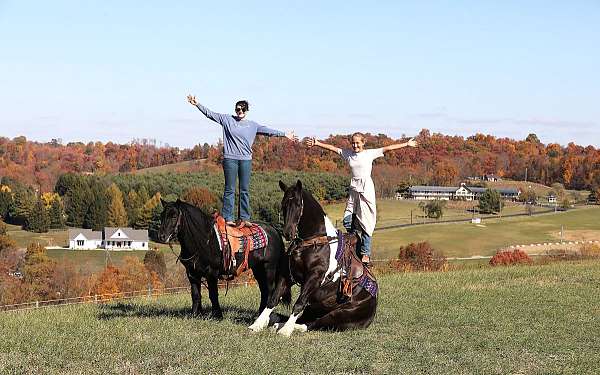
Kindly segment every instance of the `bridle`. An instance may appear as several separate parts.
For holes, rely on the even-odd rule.
[[[182,258],[181,255],[181,250],[179,255],[175,253],[171,241],[170,241],[174,234],[178,234],[179,228],[181,223],[181,219],[183,214],[181,208],[177,208],[178,212],[178,215],[176,224],[173,230],[169,235],[166,241],[170,248],[172,252],[177,258],[176,262],[178,261],[182,263],[184,262],[188,262],[199,256],[199,251],[197,251],[188,258]],[[208,244],[210,237],[207,240],[207,244]]]

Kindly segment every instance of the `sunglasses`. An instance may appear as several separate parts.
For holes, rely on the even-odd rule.
[[[241,112],[245,112],[245,109],[241,107],[236,107],[235,110],[236,113]]]

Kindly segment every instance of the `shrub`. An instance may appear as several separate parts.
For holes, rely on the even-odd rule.
[[[580,249],[580,253],[583,258],[600,258],[600,246],[596,244],[593,244],[587,243],[582,245]]]
[[[516,249],[512,251],[500,251],[495,254],[490,260],[489,264],[493,266],[503,265],[526,264],[532,264],[533,262],[531,258],[527,254],[527,253],[520,249]]]
[[[411,243],[406,246],[401,247],[398,255],[398,259],[390,261],[389,265],[391,269],[402,272],[419,271],[444,271],[448,269],[448,265],[446,257],[444,255],[432,248],[428,242],[422,242],[418,243]]]

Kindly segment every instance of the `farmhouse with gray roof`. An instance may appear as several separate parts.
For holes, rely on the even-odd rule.
[[[101,249],[114,250],[149,250],[148,237],[148,230],[135,230],[131,228],[125,228],[105,227],[103,232],[86,229],[73,228],[68,230],[69,240],[69,248],[79,250]]]

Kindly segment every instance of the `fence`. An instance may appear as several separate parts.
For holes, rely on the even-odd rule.
[[[125,292],[98,294],[77,297],[37,301],[33,301],[15,304],[0,305],[0,312],[5,311],[20,311],[37,309],[41,308],[92,303],[101,303],[111,301],[145,297],[147,298],[184,293],[190,292],[190,287],[174,287],[170,288],[153,289],[151,288],[144,290]],[[221,288],[231,286],[248,286],[254,284],[254,281],[222,283],[217,285]]]

